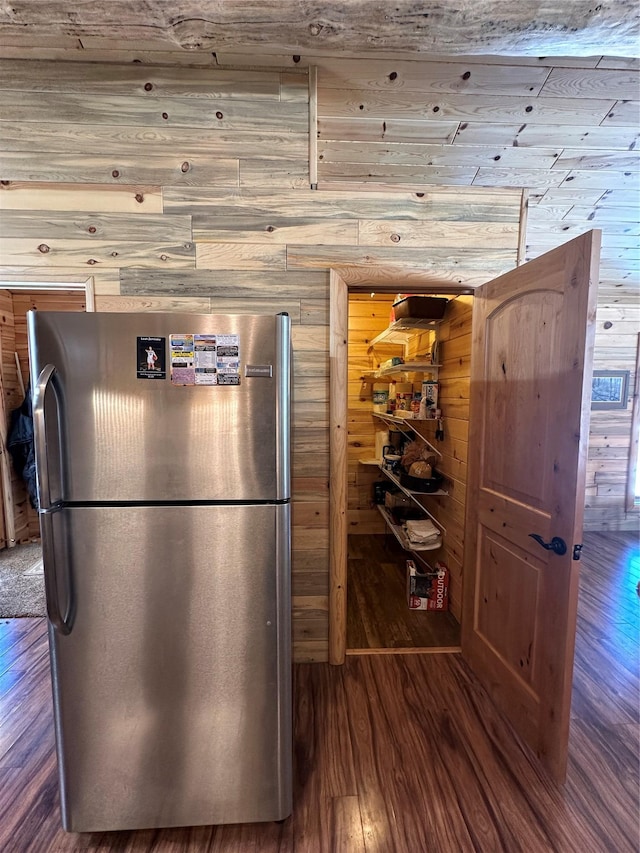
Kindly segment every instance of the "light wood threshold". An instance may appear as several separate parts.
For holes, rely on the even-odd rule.
[[[461,646],[443,646],[441,647],[413,647],[403,648],[357,649],[346,649],[346,656],[382,655],[415,654],[442,654],[459,653],[462,651]]]

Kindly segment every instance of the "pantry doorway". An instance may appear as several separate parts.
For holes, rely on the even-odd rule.
[[[434,357],[437,346],[449,347],[451,317],[458,317],[456,353],[464,339],[470,349],[471,297],[454,304],[455,294],[413,295],[397,303],[403,293],[349,292],[348,349],[348,427],[347,654],[460,651],[461,562],[468,413],[469,358],[439,365]],[[450,404],[448,425],[459,440],[444,432],[444,419],[435,420],[438,387],[448,402],[453,378],[459,398],[455,414]],[[423,319],[405,320],[400,317],[404,310],[423,314]],[[420,412],[423,387],[426,395]]]
[[[462,654],[503,713],[556,780],[563,781],[566,771],[588,437],[600,241],[600,231],[591,231],[474,290],[472,333],[471,390],[469,413],[469,493],[466,499]],[[332,540],[330,552],[330,662],[344,661],[346,630],[347,454],[348,282],[334,271],[331,276],[330,343],[330,428],[332,491],[330,510]]]
[[[471,289],[427,273],[385,269],[339,268],[331,271],[330,410],[331,467],[330,513],[332,534],[330,545],[330,613],[329,658],[332,663],[343,662],[346,651],[348,608],[347,571],[350,533],[353,546],[362,533],[362,546],[371,531],[387,544],[387,550],[372,549],[388,566],[383,570],[393,574],[392,564],[403,574],[407,557],[388,534],[381,516],[369,496],[369,485],[377,476],[376,469],[359,466],[358,457],[363,455],[373,456],[374,428],[370,412],[372,387],[368,388],[369,398],[360,394],[360,380],[365,366],[375,366],[375,358],[385,352],[384,348],[370,352],[370,339],[388,324],[390,307],[399,291],[439,296],[456,301],[456,310],[470,316]],[[369,303],[378,303],[376,308],[362,311],[375,322],[367,343],[367,321],[352,314],[352,326],[360,327],[360,341],[349,347],[349,319],[350,301],[365,306]],[[434,647],[433,635],[427,646],[416,645],[406,634],[398,649],[384,639],[380,640],[380,651],[403,651]],[[402,576],[395,578],[395,613],[405,606],[405,581]],[[369,446],[357,431],[359,423],[368,422]],[[434,423],[424,425],[425,438],[434,443]],[[362,549],[352,548],[351,560],[365,560]],[[449,629],[441,648],[460,648],[450,642],[452,633]],[[457,507],[457,524],[464,524],[464,505]],[[354,482],[354,466],[360,469],[360,484]],[[459,444],[455,429],[449,441]],[[349,409],[349,400],[364,397]],[[356,358],[350,368],[349,351]],[[366,588],[366,578],[361,577],[362,583]],[[462,485],[457,496],[464,493]],[[397,346],[389,351],[398,353]]]

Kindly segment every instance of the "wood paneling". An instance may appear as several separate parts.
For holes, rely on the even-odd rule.
[[[8,239],[0,237],[0,258],[10,258],[13,264],[38,268],[75,267],[122,268],[126,266],[141,268],[155,268],[162,267],[186,269],[193,269],[196,261],[194,244],[190,243],[179,245],[126,241],[116,241],[110,242],[102,240],[91,241],[88,246],[87,241],[68,239],[57,239],[39,243],[36,239]]]
[[[117,185],[110,186],[99,184],[76,185],[64,182],[54,184],[25,181],[27,182],[0,182],[0,209],[8,211],[28,210],[33,211],[84,211],[96,214],[101,212],[110,213],[125,212],[129,214],[141,212],[148,213],[162,213],[162,195],[160,187]],[[21,138],[24,147],[24,131]]]
[[[307,154],[308,136],[306,132],[285,132],[281,133],[190,128],[157,127],[141,129],[135,126],[120,126],[61,123],[41,123],[37,137],[31,140],[32,151],[83,154],[88,152],[108,149],[114,158],[126,157],[130,154],[132,146],[142,145],[149,156],[167,156],[170,151],[183,162],[192,158],[212,157],[226,159],[235,159],[240,149],[244,158],[264,158],[267,149],[271,160],[303,160]],[[6,151],[24,151],[24,124],[7,121],[3,123],[3,146]]]
[[[350,284],[406,273],[405,283],[477,285],[515,264],[521,187],[423,186],[401,169],[459,170],[474,176],[481,167],[495,177],[501,172],[552,173],[553,183],[566,172],[609,174],[600,161],[574,162],[581,149],[629,151],[637,135],[633,109],[614,92],[585,97],[537,95],[550,63],[538,59],[430,58],[423,74],[421,61],[405,55],[393,85],[389,56],[361,61],[353,83],[347,73],[354,65],[327,57],[318,61],[318,141],[347,167],[351,145],[375,162],[354,162],[357,178],[344,174],[328,185],[318,159],[318,192],[309,188],[309,98],[306,69],[311,56],[278,55],[276,48],[235,57],[240,68],[220,68],[223,59],[194,51],[172,53],[165,44],[114,45],[95,35],[80,49],[74,41],[53,41],[31,49],[21,55],[5,53],[0,81],[0,208],[2,212],[0,272],[16,277],[94,276],[99,309],[117,310],[116,297],[144,310],[289,311],[293,321],[295,431],[310,432],[295,454],[294,485],[328,480],[327,445],[311,448],[312,431],[329,427],[328,399],[324,383],[328,353],[329,268],[344,262],[341,274]],[[572,225],[638,221],[633,193],[621,198],[588,185],[578,192],[576,180],[541,192],[529,203],[531,212],[548,198],[562,214],[541,217],[557,226],[570,210]],[[328,571],[328,552],[313,530],[298,529],[293,573],[310,552],[316,554],[316,571]],[[295,641],[296,655],[319,659],[327,638]],[[598,57],[587,60],[557,60],[554,68],[595,69]],[[549,153],[561,156],[565,147],[571,150],[568,168],[548,168]],[[465,400],[447,402],[449,421],[465,416]],[[439,146],[458,147],[467,159],[459,165]],[[599,72],[636,73],[622,64]],[[373,177],[367,166],[384,167],[383,177]],[[420,94],[421,78],[435,91]],[[465,464],[450,454],[452,469]],[[322,79],[331,71],[331,89]],[[612,275],[611,288],[623,282]]]
[[[85,214],[81,212],[68,213],[64,212],[56,213],[49,212],[7,210],[2,217],[2,238],[51,240],[64,239],[85,239],[87,247],[105,240],[117,242],[134,240],[149,242],[158,242],[165,240],[176,242],[189,242],[192,238],[191,217],[141,213],[135,217],[125,214]]]
[[[15,181],[52,181],[86,183],[111,183],[197,186],[203,183],[214,183],[220,186],[236,187],[239,182],[239,164],[237,160],[226,159],[213,162],[204,154],[198,154],[187,160],[182,156],[174,154],[166,156],[147,156],[142,160],[122,156],[118,158],[85,152],[79,161],[77,154],[42,153],[38,155],[31,152],[12,151],[3,153],[2,169],[3,179]]]
[[[634,353],[630,337],[638,328],[634,310],[640,298],[638,249],[640,157],[636,151],[640,138],[640,80],[637,60],[575,59],[568,63],[547,57],[539,60],[544,68],[522,64],[522,60],[483,58],[457,60],[450,56],[433,63],[399,56],[370,59],[318,59],[319,185],[327,188],[368,186],[392,193],[411,187],[427,191],[434,178],[448,184],[468,183],[472,187],[529,187],[528,226],[522,237],[522,260],[530,260],[595,226],[604,229],[600,270],[601,304],[610,290],[626,287],[616,301],[622,312],[607,337],[602,333],[596,338],[595,367],[633,370]],[[585,518],[587,527],[638,528],[640,513],[625,510],[621,495],[590,494]],[[373,247],[369,256],[381,264],[390,262],[373,251],[390,244],[391,234],[402,239],[394,245],[405,250],[408,261],[422,235],[407,228],[393,232],[389,217],[377,217],[372,225],[361,226],[359,244]],[[464,269],[463,252],[454,253],[461,266],[459,279],[472,287],[481,283],[472,269]],[[466,414],[460,402],[448,401],[449,415]],[[488,230],[486,243],[488,252],[501,244]],[[599,441],[590,450],[591,458],[603,458]],[[461,236],[460,248],[470,244]],[[352,256],[361,265],[366,260]],[[626,447],[632,442],[627,432]]]
[[[306,107],[294,101],[275,101],[258,98],[245,100],[225,99],[206,100],[206,109],[194,99],[185,97],[160,100],[131,95],[118,97],[106,95],[92,95],[89,99],[80,91],[60,93],[45,93],[31,90],[28,85],[24,88],[3,89],[3,115],[6,120],[36,125],[39,121],[69,123],[103,123],[115,126],[185,127],[208,128],[215,130],[259,131],[277,132],[286,126],[297,132],[306,132],[308,119]]]
[[[418,99],[415,92],[404,93],[353,89],[347,85],[342,89],[324,89],[321,73],[319,83],[319,115],[329,115],[348,118],[360,115],[382,119],[390,118],[397,120],[408,114],[415,118],[426,119],[436,114],[438,121],[449,120],[472,122],[479,118],[500,123],[524,122],[531,120],[544,125],[570,124],[574,125],[599,124],[611,112],[616,100],[612,98],[589,99],[517,97],[449,95],[442,96],[432,95]]]
[[[278,71],[217,70],[214,78],[208,69],[188,68],[164,68],[160,65],[150,68],[131,63],[111,66],[107,76],[99,64],[79,62],[61,65],[50,61],[14,60],[0,60],[0,77],[7,88],[27,88],[33,92],[79,92],[87,96],[106,94],[110,96],[140,96],[150,99],[185,97],[212,100],[223,98],[280,101],[280,75]]]

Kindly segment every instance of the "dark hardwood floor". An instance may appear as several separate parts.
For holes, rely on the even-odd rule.
[[[639,849],[638,731],[639,727],[638,654],[640,552],[635,534],[585,534],[568,780],[563,788],[550,781],[503,723],[459,654],[362,655],[349,657],[343,668],[314,663],[295,666],[295,798],[293,815],[282,824],[228,826],[71,835],[60,830],[45,623],[41,619],[21,619],[0,621],[0,849],[5,853],[89,851],[265,853],[451,853],[462,851],[634,853]]]
[[[411,611],[408,607],[406,596],[406,558],[411,555],[403,550],[392,534],[382,535],[352,535],[348,537],[347,634],[347,650],[441,649],[454,650],[460,648],[460,625],[450,612]]]

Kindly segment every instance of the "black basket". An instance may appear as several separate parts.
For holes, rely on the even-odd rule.
[[[443,476],[434,471],[432,478],[422,478],[411,476],[402,470],[399,475],[399,479],[402,486],[414,492],[423,493],[432,493],[438,491],[441,487],[443,480]]]
[[[448,301],[446,298],[436,297],[414,296],[409,296],[393,304],[394,315],[396,320],[406,318],[414,318],[438,320],[443,318]]]

